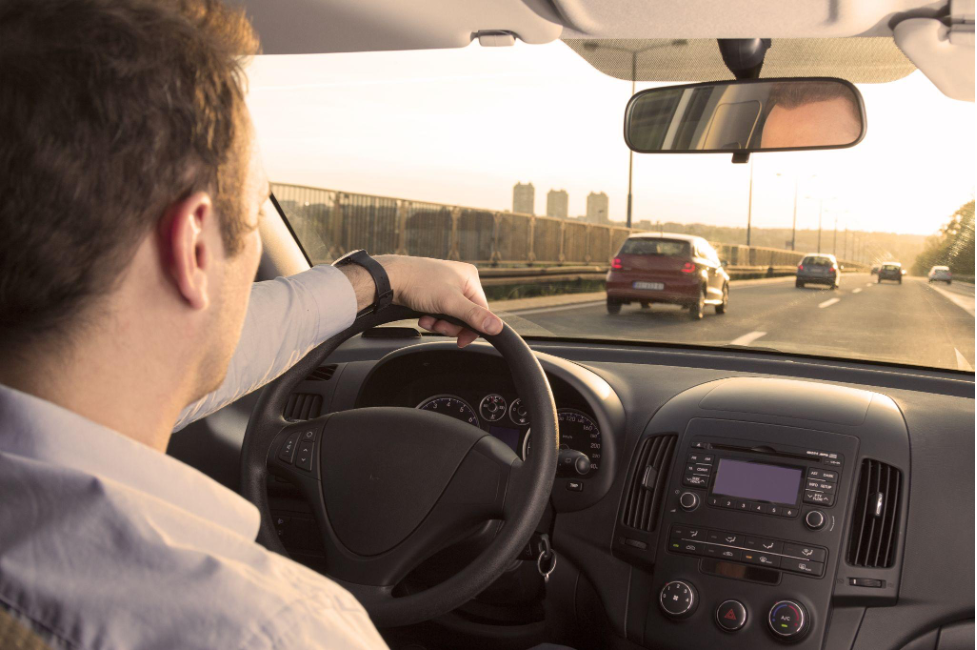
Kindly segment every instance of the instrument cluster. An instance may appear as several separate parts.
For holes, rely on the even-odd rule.
[[[486,394],[469,395],[470,401],[459,395],[445,393],[429,396],[417,404],[416,408],[444,414],[480,428],[504,442],[525,460],[532,451],[530,414],[520,398],[514,395],[507,396],[499,392],[491,392]],[[570,408],[557,409],[560,447],[558,474],[585,477],[599,471],[601,462],[602,434],[594,418],[581,410]]]

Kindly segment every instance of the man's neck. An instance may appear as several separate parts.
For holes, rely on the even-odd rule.
[[[187,386],[183,385],[194,373],[174,362],[172,351],[134,350],[132,333],[116,326],[97,334],[88,336],[68,349],[49,350],[39,347],[28,353],[0,359],[0,383],[70,410],[94,422],[165,453],[174,423],[182,409],[192,398]]]

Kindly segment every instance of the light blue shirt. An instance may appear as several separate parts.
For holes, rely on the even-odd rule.
[[[0,604],[56,648],[140,650],[145,649],[386,648],[362,606],[342,586],[255,543],[260,515],[251,503],[189,466],[56,405],[0,385]],[[355,293],[341,272],[330,267],[317,267],[298,275],[254,284],[242,337],[222,387],[184,410],[177,427],[201,418],[273,379],[319,343],[352,324],[356,310]]]

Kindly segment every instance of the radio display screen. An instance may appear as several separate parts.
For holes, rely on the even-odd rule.
[[[712,493],[744,499],[773,502],[780,504],[796,505],[803,472],[801,468],[774,465],[720,458]]]

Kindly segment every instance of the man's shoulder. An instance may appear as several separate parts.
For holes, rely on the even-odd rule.
[[[270,552],[232,530],[210,522],[166,502],[115,482],[0,453],[0,493],[5,504],[0,513],[0,599],[7,607],[71,645],[89,648],[179,647],[183,648],[346,647],[382,647],[382,641],[360,604],[343,588],[291,560]]]

